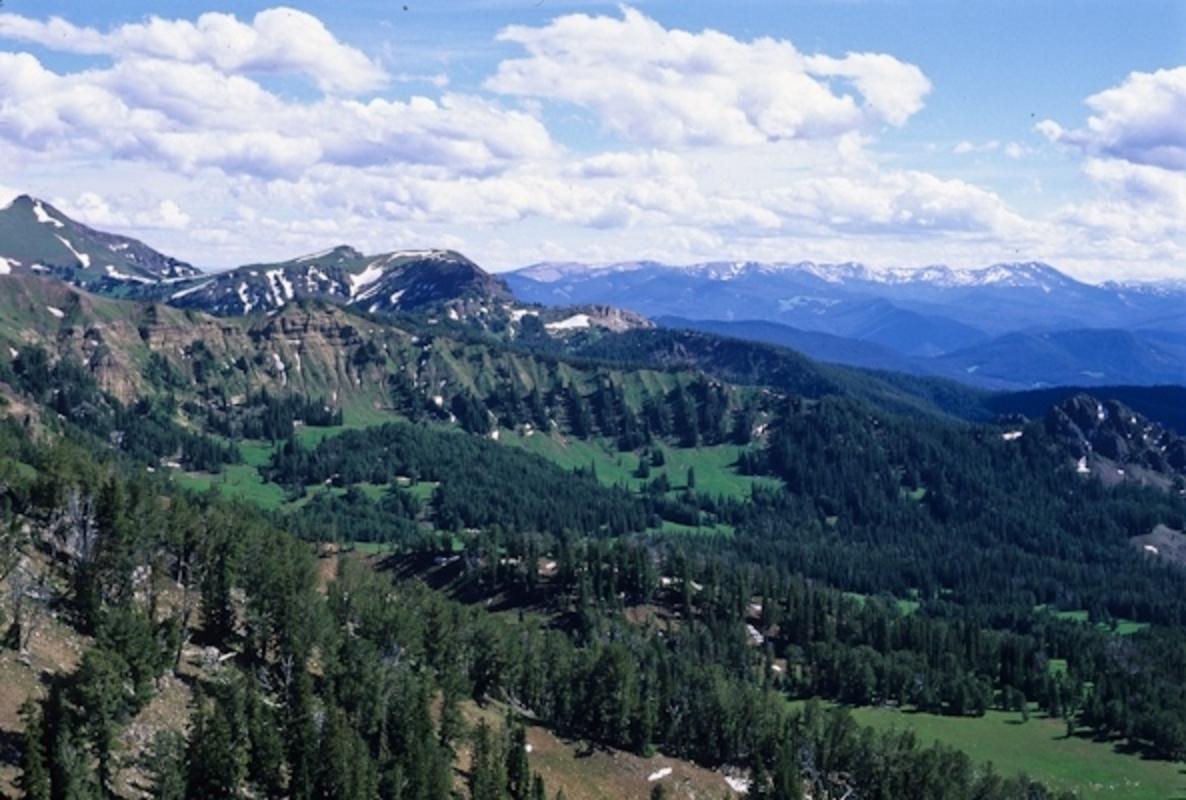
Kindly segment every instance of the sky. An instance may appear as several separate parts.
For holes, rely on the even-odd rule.
[[[1001,261],[1042,260],[1088,281],[1186,278],[1186,2],[813,0],[637,0],[629,4],[567,0],[454,0],[262,2],[4,0],[0,13],[0,205],[19,193],[33,194],[94,227],[127,234],[206,269],[282,259],[347,242],[367,252],[442,246],[459,250],[493,271],[544,261],[858,261],[874,266],[980,266]]]

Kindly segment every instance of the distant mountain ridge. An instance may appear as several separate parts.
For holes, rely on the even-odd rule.
[[[248,265],[228,271],[202,276],[149,293],[180,308],[193,308],[224,316],[274,311],[293,301],[316,299],[354,307],[370,314],[414,310],[442,303],[471,304],[509,303],[513,299],[506,285],[461,254],[446,250],[401,251],[367,256],[345,244],[331,249],[282,262]]]
[[[511,288],[523,301],[551,304],[588,302],[622,306],[656,319],[679,318],[679,326],[707,330],[710,320],[718,333],[799,348],[815,358],[866,368],[879,351],[885,354],[881,368],[948,377],[989,388],[1024,389],[1055,385],[1160,384],[1186,382],[1186,283],[1170,281],[1145,284],[1087,284],[1041,262],[1002,263],[974,269],[931,266],[914,269],[873,269],[858,263],[819,264],[814,262],[711,262],[681,267],[644,261],[589,265],[570,263],[536,264],[505,275]]]
[[[1036,262],[1001,263],[981,268],[959,269],[943,265],[932,265],[920,267],[875,269],[856,262],[820,263],[810,261],[788,262],[725,261],[678,265],[653,261],[628,261],[600,264],[587,264],[579,262],[540,262],[511,273],[541,283],[555,283],[577,275],[583,277],[644,271],[654,269],[676,270],[719,280],[730,280],[756,273],[774,274],[800,272],[830,283],[840,283],[856,281],[891,285],[910,284],[928,284],[945,288],[989,285],[1050,287],[1076,281],[1047,264]]]

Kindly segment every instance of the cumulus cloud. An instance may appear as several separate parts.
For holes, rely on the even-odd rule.
[[[314,16],[291,8],[279,7],[258,12],[250,24],[224,13],[204,13],[195,21],[151,17],[145,22],[122,25],[106,32],[77,26],[57,16],[43,22],[12,13],[0,14],[0,37],[34,43],[59,52],[109,56],[115,60],[158,59],[209,66],[227,74],[300,74],[310,78],[321,91],[355,93],[379,89],[388,80],[383,68],[360,51],[341,42]]]
[[[1084,172],[1096,185],[1098,196],[1082,202],[1065,206],[1056,215],[1064,223],[1087,229],[1099,235],[1109,235],[1150,242],[1172,238],[1186,238],[1186,173],[1117,159],[1089,159],[1084,166]]]
[[[1186,66],[1149,73],[1134,72],[1118,85],[1088,97],[1085,102],[1093,112],[1081,129],[1067,129],[1054,120],[1042,120],[1035,128],[1050,141],[1083,154],[1081,169],[1091,188],[1087,196],[1053,210],[1049,218],[1051,229],[1048,239],[1065,258],[1085,261],[1093,273],[1115,278],[1108,270],[1139,271],[1148,275],[1164,274],[1186,267],[1186,123]]]
[[[1085,101],[1093,112],[1084,128],[1068,130],[1054,120],[1042,120],[1036,128],[1051,141],[1080,149],[1088,154],[1181,171],[1186,168],[1186,66],[1152,72],[1133,72],[1119,85],[1093,95]]]
[[[615,16],[564,15],[542,26],[506,28],[500,39],[523,49],[494,68],[481,95],[449,90],[449,75],[388,74],[304,13],[274,8],[247,22],[225,14],[205,14],[193,21],[154,19],[105,31],[0,14],[0,37],[100,58],[43,63],[32,53],[0,52],[0,160],[5,182],[46,197],[84,222],[136,235],[196,263],[223,265],[282,258],[346,240],[373,252],[401,247],[454,246],[490,265],[508,266],[563,253],[579,259],[660,258],[864,259],[870,263],[982,263],[1018,253],[1070,266],[1186,264],[1186,169],[1180,165],[1179,71],[1134,75],[1120,86],[1089,98],[1092,115],[1081,130],[1068,131],[1048,120],[1040,127],[1050,138],[1084,153],[1083,169],[1096,195],[1025,220],[1000,196],[970,182],[894,165],[875,145],[878,128],[904,125],[923,108],[931,83],[917,67],[881,53],[805,54],[784,40],[671,29],[628,7]],[[576,154],[554,140],[544,122],[569,103],[596,117],[611,136],[582,142]],[[943,144],[955,154],[1038,155],[1023,144],[1004,139]],[[312,88],[278,93],[268,75],[299,76]],[[0,205],[17,192],[0,187]]]
[[[30,53],[0,53],[0,139],[36,153],[107,154],[122,159],[151,161],[188,172],[207,167],[264,178],[293,178],[317,164],[367,165],[398,163],[433,166],[465,173],[493,172],[518,159],[548,156],[555,148],[544,125],[526,113],[503,109],[479,98],[447,94],[438,100],[416,96],[406,101],[375,98],[365,101],[330,96],[308,101],[283,99],[246,77],[222,73],[210,65],[152,59],[124,62],[107,69],[87,69],[60,75],[46,68]]]
[[[985,234],[1003,237],[1023,233],[1029,224],[1012,211],[998,195],[964,181],[940,178],[925,172],[904,170],[855,177],[835,176],[806,179],[769,193],[769,204],[785,217],[816,222],[833,230],[872,234],[895,234],[903,236],[959,234]]]
[[[839,77],[851,80],[864,98],[864,103],[872,116],[899,127],[924,107],[923,99],[931,90],[931,83],[917,66],[902,62],[889,55],[873,53],[851,53],[840,59],[824,55],[809,56],[806,61],[809,72],[820,77]]]
[[[541,27],[509,26],[499,33],[499,40],[523,46],[528,56],[503,61],[485,86],[498,93],[572,103],[594,111],[608,128],[635,141],[655,145],[752,145],[768,141],[835,137],[876,122],[900,126],[921,107],[931,84],[918,68],[884,54],[858,53],[839,58],[803,55],[789,41],[764,38],[746,42],[713,30],[696,33],[667,28],[633,8],[625,7],[620,18],[579,14],[562,16]],[[855,89],[861,100],[835,86],[834,81]]]
[[[94,227],[141,230],[149,229],[179,231],[187,228],[193,219],[182,209],[178,203],[171,199],[164,199],[148,207],[140,207],[126,201],[113,205],[109,199],[93,191],[86,191],[73,199],[55,199],[53,203],[74,219]]]

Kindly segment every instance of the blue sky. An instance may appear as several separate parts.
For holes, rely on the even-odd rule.
[[[0,16],[0,193],[31,192],[94,224],[127,232],[203,266],[220,267],[349,241],[372,251],[447,244],[499,270],[540,260],[666,259],[861,260],[874,265],[979,264],[1018,258],[1043,259],[1090,280],[1186,276],[1186,4],[1178,2],[802,2],[658,0],[633,4],[492,0],[380,2],[233,3],[7,1]]]

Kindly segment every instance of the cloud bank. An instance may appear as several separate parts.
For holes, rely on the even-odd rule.
[[[1046,259],[1090,277],[1125,270],[1186,270],[1186,67],[1136,74],[1085,99],[1088,117],[1078,128],[1045,119],[1033,141],[934,141],[929,161],[886,151],[887,131],[905,127],[923,130],[932,81],[920,68],[887,53],[807,53],[785,38],[742,39],[716,30],[681,31],[628,7],[607,15],[565,14],[535,26],[508,26],[495,35],[500,58],[475,79],[459,82],[446,72],[390,74],[378,60],[339,38],[313,15],[287,8],[267,9],[250,19],[210,12],[191,20],[157,17],[100,31],[62,19],[0,14],[0,165],[7,185],[47,195],[85,221],[133,233],[199,264],[226,266],[350,241],[371,249],[442,245],[463,248],[488,265],[511,266],[544,258],[693,260],[705,258],[860,259],[874,264],[979,263],[1015,257]],[[937,170],[943,159],[984,170],[1060,157],[1056,150],[1074,157],[1092,193],[1033,218],[965,173]]]

